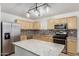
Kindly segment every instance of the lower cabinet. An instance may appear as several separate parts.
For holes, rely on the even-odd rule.
[[[27,40],[27,35],[21,35],[20,38],[20,40]]]
[[[33,39],[41,40],[44,41],[49,42],[53,42],[53,39],[51,35],[36,35],[32,37],[34,38]]]
[[[31,35],[22,34],[20,37],[20,40],[24,40],[33,39]]]
[[[76,55],[77,53],[77,38],[75,37],[68,37],[67,40],[67,54],[72,55]]]
[[[51,42],[53,42],[53,40],[51,36],[43,36],[40,38],[44,41]]]

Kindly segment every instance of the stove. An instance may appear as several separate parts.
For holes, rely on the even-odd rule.
[[[61,25],[63,24],[59,25],[55,25],[55,31],[56,29],[54,36],[53,35],[54,43],[62,44],[65,45],[65,42],[68,35],[66,25]]]

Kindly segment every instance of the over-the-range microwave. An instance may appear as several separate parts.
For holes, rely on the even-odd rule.
[[[67,29],[67,24],[58,24],[53,27],[56,29]]]

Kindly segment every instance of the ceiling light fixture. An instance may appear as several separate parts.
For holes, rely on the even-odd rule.
[[[30,18],[28,17],[30,17],[30,13],[28,11],[26,14],[26,17]]]
[[[49,13],[50,9],[50,7],[47,3],[46,5],[48,6],[45,6],[46,12]]]
[[[36,2],[35,7],[29,9],[26,14],[26,17],[30,17],[31,15],[30,11],[31,12],[33,9],[34,11],[34,15],[36,16],[40,16],[39,6],[40,7],[42,8],[44,5],[45,7],[46,12],[49,12],[49,5],[46,3],[39,5],[38,6]]]
[[[36,16],[40,16],[40,13],[38,9],[37,8],[37,4],[36,2],[36,6],[34,11]]]
[[[40,16],[40,14],[39,10],[35,10],[35,14],[36,16]]]

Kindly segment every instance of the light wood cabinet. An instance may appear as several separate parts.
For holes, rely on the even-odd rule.
[[[21,42],[23,40],[27,40],[27,36],[25,35],[21,35],[20,38]]]
[[[48,23],[47,28],[50,29],[54,29],[54,22],[55,24],[54,20],[48,20]]]
[[[34,38],[33,39],[41,40],[44,41],[49,42],[53,42],[53,39],[51,35],[50,36],[48,35],[36,35],[32,37]]]
[[[67,19],[68,29],[77,29],[77,17],[75,16],[71,17],[68,17]]]
[[[41,38],[43,41],[52,42],[53,42],[52,36],[47,36],[43,35],[45,36],[41,36]]]
[[[48,29],[54,29],[54,25],[60,24],[60,20],[58,19],[54,19],[52,20],[48,20]]]
[[[26,29],[24,30],[29,29],[40,29],[40,25],[41,27],[40,22],[37,21],[33,22],[32,22],[21,20],[20,21],[19,19],[15,21],[17,22],[15,23],[20,24],[21,28],[22,29]]]
[[[55,19],[54,21],[54,25],[60,24],[60,20],[59,19]]]
[[[36,21],[37,22],[33,22],[33,29],[40,29],[41,25],[40,26],[40,22]]]
[[[41,36],[39,35],[33,35],[33,39],[41,40]]]
[[[54,25],[61,24],[66,24],[67,23],[66,18],[61,18],[59,19],[55,19],[54,21]]]
[[[28,22],[28,29],[33,29],[33,23],[32,22]]]
[[[54,29],[54,25],[61,24],[66,24],[67,23],[66,18],[62,18],[58,19],[48,20],[48,29]]]
[[[19,20],[15,20],[17,21],[15,22],[21,26],[21,29],[33,29],[33,23],[28,21],[21,20],[17,19]]]
[[[24,25],[23,21],[17,19],[16,22],[18,24],[21,26],[21,29],[24,28],[24,27],[23,23]]]
[[[67,24],[69,30],[70,29],[77,29],[77,17],[75,16],[71,16],[73,17],[69,17],[57,19],[48,20],[48,27],[46,28],[50,29],[54,29],[54,25],[61,24]]]
[[[72,55],[76,55],[77,53],[77,38],[75,37],[67,37],[67,54]]]
[[[59,24],[66,24],[67,22],[66,18],[59,18],[61,19],[57,19],[59,20]]]

